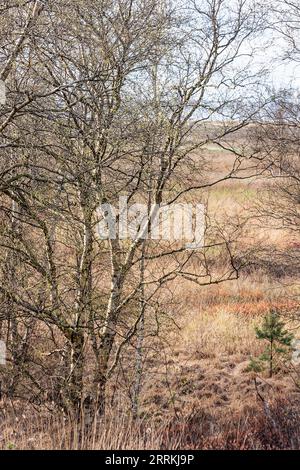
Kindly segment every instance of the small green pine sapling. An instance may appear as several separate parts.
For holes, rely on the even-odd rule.
[[[266,341],[267,345],[265,350],[261,356],[257,359],[251,358],[248,370],[251,370],[255,372],[259,372],[263,370],[266,363],[268,365],[269,375],[270,379],[273,376],[276,357],[286,355],[290,348],[294,336],[284,329],[284,324],[280,319],[279,313],[274,309],[272,309],[269,314],[265,316],[261,328],[255,327],[257,339]]]

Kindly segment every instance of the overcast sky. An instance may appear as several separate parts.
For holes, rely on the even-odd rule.
[[[284,87],[289,85],[300,88],[300,64],[297,65],[289,63],[283,64],[277,64],[277,67],[274,63],[274,68],[271,69],[271,77],[273,84],[275,88]]]

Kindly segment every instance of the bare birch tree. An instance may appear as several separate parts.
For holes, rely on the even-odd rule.
[[[33,397],[54,400],[58,405],[79,411],[83,400],[99,413],[104,411],[107,384],[117,368],[124,349],[135,342],[138,331],[136,401],[140,387],[141,349],[145,315],[152,314],[160,289],[178,279],[186,279],[201,286],[237,278],[243,262],[236,252],[236,241],[240,231],[238,225],[225,229],[212,222],[207,225],[205,247],[187,251],[185,244],[170,240],[145,240],[140,236],[124,240],[118,232],[107,240],[98,238],[96,228],[102,216],[98,206],[116,207],[120,196],[126,196],[128,204],[146,203],[147,207],[186,202],[199,198],[204,201],[204,190],[231,179],[244,179],[256,171],[250,158],[230,146],[230,138],[250,122],[264,103],[259,97],[258,85],[262,77],[251,69],[253,54],[250,41],[264,28],[265,10],[251,1],[208,0],[177,5],[161,0],[118,0],[76,1],[61,0],[53,2],[25,2],[7,13],[14,23],[30,9],[20,38],[16,40],[4,67],[8,91],[6,104],[0,118],[1,146],[1,206],[3,221],[0,240],[2,281],[0,291],[8,303],[1,305],[3,319],[7,321],[7,305],[13,306],[19,319],[29,324],[34,319],[44,339],[42,353],[25,337],[29,356],[23,388],[31,384]],[[210,170],[216,163],[205,156],[205,148],[210,143],[228,149],[232,156],[226,169],[213,178]],[[217,247],[222,250],[223,269],[217,271],[210,252]],[[19,259],[14,271],[7,275],[6,253],[14,253]],[[13,217],[19,230],[6,223]],[[117,223],[123,214],[116,213]]]

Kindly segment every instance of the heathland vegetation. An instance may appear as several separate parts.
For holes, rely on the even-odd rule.
[[[0,448],[7,449],[300,449],[299,277],[300,183],[300,103],[298,86],[271,87],[271,71],[280,62],[296,69],[300,58],[300,9],[298,0],[263,2],[251,0],[75,0],[2,0],[0,7],[0,131],[0,337],[5,355],[0,362]],[[187,211],[197,204],[204,208],[204,236],[201,246],[187,247],[187,239],[175,239],[174,231],[151,240],[145,236],[153,224],[153,207],[177,207]],[[120,198],[125,198],[129,207],[146,207],[146,216],[136,217],[138,211],[127,213],[131,236],[99,236],[99,223],[119,222],[125,215],[117,209]],[[272,58],[276,40],[280,56]]]

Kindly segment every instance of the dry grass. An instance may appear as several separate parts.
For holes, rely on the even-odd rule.
[[[107,419],[100,422],[89,438],[62,416],[57,415],[53,417],[32,413],[30,418],[24,417],[20,419],[15,416],[16,411],[10,412],[10,418],[1,429],[0,450],[36,450],[40,449],[53,450],[103,450],[159,450],[164,449],[173,450],[184,449],[188,450],[207,449],[245,450],[286,449],[299,449],[300,444],[299,421],[299,400],[293,401],[282,398],[276,398],[269,403],[268,413],[258,404],[238,412],[227,411],[227,415],[222,418],[212,411],[204,411],[200,408],[181,419],[171,418],[163,423],[145,422],[141,420],[135,421],[123,415],[111,416]],[[12,422],[14,415],[15,423]]]
[[[293,285],[287,280],[289,287],[284,286],[284,295],[279,283],[270,274],[257,270],[248,275],[226,284],[200,287],[182,280],[176,284],[172,298],[172,313],[180,329],[171,324],[162,332],[163,342],[158,345],[156,355],[154,342],[151,338],[141,399],[141,418],[136,421],[126,412],[128,405],[123,390],[119,405],[107,410],[109,414],[97,425],[88,441],[82,430],[55,409],[37,408],[23,402],[0,402],[0,448],[7,449],[148,449],[264,449],[283,448],[300,449],[300,439],[299,390],[287,372],[282,370],[270,381],[263,376],[257,381],[259,391],[269,405],[270,414],[266,414],[254,385],[253,374],[246,370],[250,357],[261,353],[263,346],[255,337],[255,327],[270,308],[275,306],[286,315],[297,312],[298,304],[289,293]],[[225,185],[211,191],[209,197],[210,211],[235,214],[243,207],[251,205],[257,194],[257,185],[238,183],[229,186]],[[267,235],[271,244],[278,246],[286,244],[285,238],[276,230],[270,230]],[[221,171],[227,168],[223,154],[216,156],[215,165],[222,163]],[[299,336],[298,324],[290,323],[294,333]],[[206,150],[212,153],[218,151],[214,146]],[[254,232],[254,238],[260,236],[260,232]],[[242,242],[247,245],[249,239]]]
[[[142,421],[135,422],[132,418],[121,413],[117,415],[108,414],[106,418],[97,422],[89,438],[80,426],[76,424],[70,418],[58,413],[54,413],[44,410],[39,413],[29,405],[24,408],[24,404],[15,404],[13,409],[7,404],[8,415],[7,419],[2,421],[0,449],[4,450],[13,449],[41,449],[56,450],[70,449],[74,450],[85,449],[125,450],[130,449],[158,449],[161,445],[164,427],[155,426],[150,422],[146,424]]]
[[[225,354],[230,355],[239,353],[242,354],[256,354],[258,349],[254,339],[254,326],[257,325],[257,318],[248,316],[246,317],[221,309],[217,311],[206,312],[200,315],[195,315],[188,324],[184,330],[186,348],[190,351],[196,350],[209,357],[215,357],[221,354]]]
[[[257,381],[259,391],[272,411],[272,419],[265,412],[254,385],[253,374],[247,370],[250,356],[256,356],[262,352],[263,346],[255,337],[254,327],[260,323],[263,316],[271,306],[276,306],[286,313],[295,311],[295,302],[288,297],[283,298],[281,290],[276,288],[276,282],[262,273],[258,272],[233,282],[199,289],[180,283],[176,290],[174,316],[179,329],[175,325],[162,332],[165,339],[165,350],[159,343],[157,355],[149,353],[141,400],[141,418],[134,421],[128,412],[128,402],[121,393],[118,404],[108,409],[106,417],[100,421],[88,440],[83,430],[55,409],[34,406],[23,402],[0,402],[0,448],[5,449],[149,449],[231,449],[298,448],[300,433],[293,424],[298,415],[292,400],[299,400],[299,390],[286,370],[282,369],[271,380],[262,375]],[[297,323],[289,322],[289,326],[298,334]],[[283,396],[289,397],[285,404],[286,408],[282,408]],[[153,340],[149,352],[155,349]]]

